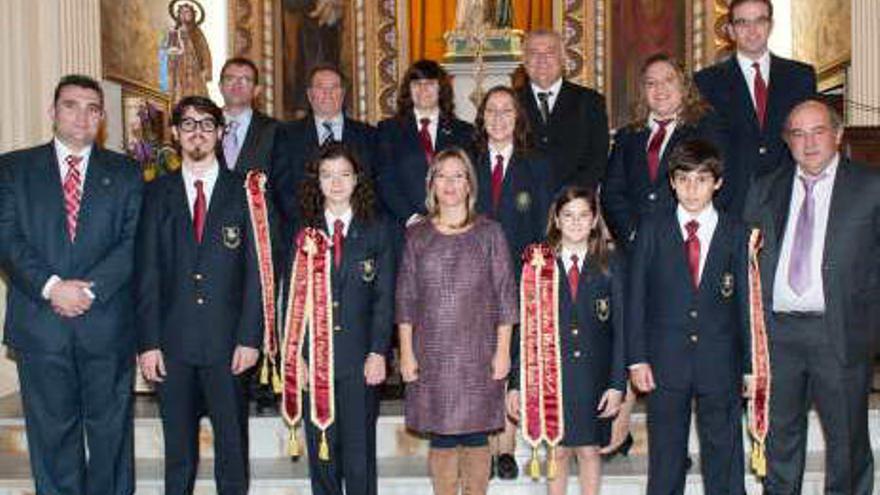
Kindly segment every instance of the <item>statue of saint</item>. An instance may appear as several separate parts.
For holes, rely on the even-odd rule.
[[[169,4],[169,13],[175,22],[174,27],[169,30],[163,42],[168,58],[168,73],[170,77],[170,89],[172,104],[178,101],[184,96],[195,95],[208,96],[207,82],[212,79],[212,61],[209,47],[205,37],[199,26],[205,20],[204,8],[195,0],[172,0]],[[200,14],[197,18],[196,8]]]

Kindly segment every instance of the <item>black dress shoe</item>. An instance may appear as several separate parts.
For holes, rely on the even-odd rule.
[[[498,456],[496,468],[497,474],[500,479],[507,480],[512,480],[517,478],[519,474],[519,469],[515,457],[511,454],[502,454]]]
[[[493,455],[491,458],[489,477],[490,480],[495,478],[497,473],[498,457],[499,456]]]
[[[628,457],[629,452],[632,447],[634,443],[634,439],[631,433],[628,433],[624,441],[619,444],[615,449],[602,455],[604,459],[609,460],[619,455],[624,457]]]
[[[688,472],[693,466],[693,461],[691,457],[689,456],[687,456],[685,462],[685,471]]]

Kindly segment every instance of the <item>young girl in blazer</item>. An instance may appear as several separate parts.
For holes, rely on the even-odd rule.
[[[599,491],[601,471],[599,448],[609,441],[611,421],[620,406],[626,387],[623,322],[623,302],[625,277],[622,257],[616,253],[600,211],[597,195],[593,191],[577,187],[565,187],[550,208],[546,243],[526,248],[521,284],[523,311],[521,318],[519,369],[514,368],[508,395],[508,408],[511,415],[519,418],[525,439],[535,447],[541,440],[531,441],[536,431],[543,431],[548,442],[548,492],[552,495],[566,494],[569,457],[577,456],[581,494],[595,494]],[[546,401],[532,400],[531,390],[552,385],[557,382],[560,424],[553,424],[545,419],[554,416]],[[551,318],[534,318],[533,300],[530,286],[536,287],[557,302]],[[537,459],[534,455],[530,471],[534,477],[537,473]],[[555,334],[553,340],[534,338],[548,332]],[[529,374],[539,360],[542,364],[538,374]],[[555,264],[555,272],[546,270],[546,262]],[[554,283],[550,289],[535,278]],[[542,425],[533,424],[536,418]]]

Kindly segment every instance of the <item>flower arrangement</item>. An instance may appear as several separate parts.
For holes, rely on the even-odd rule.
[[[126,148],[129,155],[139,163],[142,169],[144,180],[148,182],[160,176],[180,168],[180,159],[174,147],[165,141],[165,122],[161,111],[150,101],[144,99],[137,105],[136,116],[129,125],[129,136]]]

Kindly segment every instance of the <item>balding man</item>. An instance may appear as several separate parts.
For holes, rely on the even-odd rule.
[[[806,446],[808,409],[814,405],[821,421],[826,441],[825,493],[871,495],[874,473],[867,421],[873,305],[880,295],[880,173],[841,157],[838,150],[843,132],[841,118],[829,105],[812,98],[793,107],[782,133],[794,159],[754,183],[748,194],[744,216],[748,224],[761,229],[764,245],[760,258],[772,378],[766,495],[801,494]]]
[[[595,91],[567,81],[563,78],[564,54],[561,36],[555,31],[540,29],[528,33],[524,43],[524,65],[530,81],[519,90],[519,98],[528,115],[536,147],[549,160],[551,169],[551,190],[555,192],[565,185],[595,187],[603,179],[606,166],[609,143],[609,130],[604,97]]]

